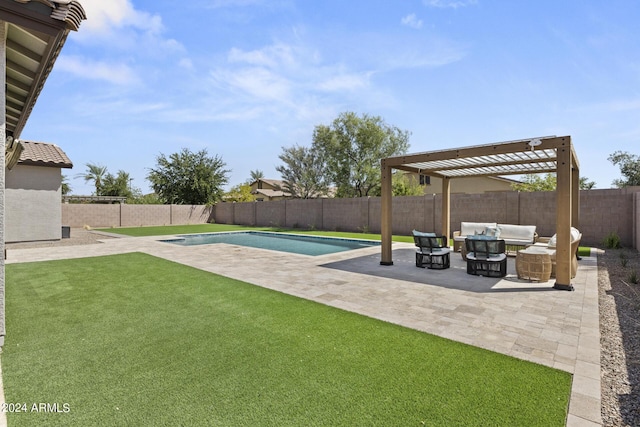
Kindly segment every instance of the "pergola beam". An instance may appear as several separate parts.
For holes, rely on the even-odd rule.
[[[509,175],[554,172],[557,174],[556,249],[556,281],[555,288],[572,290],[571,279],[571,234],[571,226],[577,227],[579,219],[579,163],[570,136],[552,136],[461,148],[404,155],[381,159],[382,183],[381,231],[382,235],[381,264],[392,265],[392,193],[391,184],[392,170],[397,169],[442,178],[442,196],[443,200],[441,225],[443,234],[450,238],[450,180],[456,178]],[[499,173],[490,169],[495,166],[500,166]],[[550,164],[538,169],[535,164]],[[507,161],[504,156],[511,157],[514,161]],[[460,159],[471,159],[464,162]]]

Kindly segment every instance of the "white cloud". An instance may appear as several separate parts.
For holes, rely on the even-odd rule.
[[[423,0],[423,3],[427,6],[441,8],[452,8],[456,9],[457,8],[469,6],[477,4],[477,0]]]
[[[290,83],[286,78],[264,68],[256,67],[234,70],[219,70],[212,72],[212,76],[216,84],[220,87],[229,89],[236,92],[243,93],[259,100],[267,100],[285,102],[290,98]]]
[[[150,32],[156,34],[162,30],[162,22],[160,16],[156,15],[152,15],[146,12],[136,10],[130,0],[82,0],[82,5],[87,15],[87,20],[82,23],[81,29],[80,33],[108,33],[116,29],[124,27],[132,27],[146,32]]]
[[[417,29],[421,28],[423,24],[423,21],[417,18],[415,14],[409,14],[401,19],[401,23],[406,26]]]
[[[347,91],[353,91],[366,88],[370,85],[370,79],[371,73],[366,73],[362,74],[344,74],[331,77],[324,81],[321,81],[318,85],[319,89],[330,92]]]
[[[228,55],[228,59],[230,63],[238,62],[242,62],[254,65],[274,68],[283,65],[289,67],[295,65],[295,62],[293,50],[290,46],[282,44],[276,44],[259,50],[245,51],[235,48],[231,49]]]
[[[103,62],[87,60],[76,56],[68,56],[62,55],[57,60],[55,66],[56,70],[60,70],[65,71],[85,79],[106,81],[118,85],[130,85],[138,82],[138,78],[133,70],[125,64],[111,64]]]

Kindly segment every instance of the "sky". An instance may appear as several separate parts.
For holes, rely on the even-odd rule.
[[[88,15],[78,31],[70,33],[23,132],[20,139],[58,144],[72,160],[75,168],[63,171],[75,195],[89,195],[96,189],[81,178],[88,162],[104,166],[115,175],[120,169],[131,174],[133,186],[145,193],[152,191],[146,177],[161,153],[167,156],[186,148],[194,152],[206,149],[210,156],[220,156],[230,171],[228,188],[249,180],[251,170],[261,170],[266,178],[281,179],[276,169],[283,147],[311,145],[314,126],[328,125],[345,111],[382,117],[386,123],[411,133],[409,153],[454,148],[551,135],[570,135],[579,160],[581,175],[596,183],[596,188],[611,188],[613,179],[621,178],[619,167],[606,160],[616,150],[640,155],[640,3],[636,0],[541,0],[534,2],[503,0],[188,0],[79,0]]]

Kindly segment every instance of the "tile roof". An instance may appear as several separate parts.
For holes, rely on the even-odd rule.
[[[22,140],[22,142],[24,149],[17,164],[26,165],[43,166],[65,168],[72,168],[73,164],[61,148],[54,144],[43,143],[39,142],[27,141]]]

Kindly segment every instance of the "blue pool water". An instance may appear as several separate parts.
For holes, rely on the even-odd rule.
[[[312,236],[291,235],[279,233],[258,232],[251,231],[247,232],[216,233],[180,236],[180,239],[162,240],[166,242],[186,246],[221,243],[225,243],[243,246],[266,249],[315,256],[380,245],[380,242]]]

